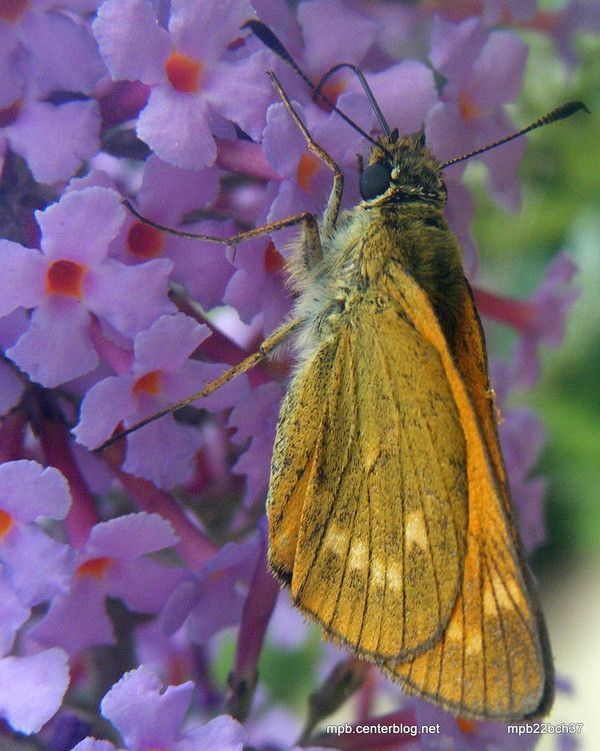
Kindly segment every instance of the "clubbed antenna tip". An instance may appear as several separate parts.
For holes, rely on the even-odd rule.
[[[543,116],[530,125],[497,141],[455,158],[441,164],[442,169],[478,155],[511,141],[539,127],[567,118],[579,111],[583,110],[590,114],[590,111],[582,101],[570,101]]]

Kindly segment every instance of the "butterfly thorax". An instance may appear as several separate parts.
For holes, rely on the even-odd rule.
[[[452,342],[456,323],[460,317],[464,283],[460,246],[448,227],[444,212],[446,192],[438,161],[413,137],[391,142],[382,138],[383,148],[374,147],[361,178],[362,202],[341,214],[335,231],[329,236],[322,234],[323,260],[306,274],[293,273],[293,282],[300,295],[295,311],[308,321],[309,346],[339,332],[339,325],[352,325],[353,316],[365,314],[365,305],[383,310],[391,293],[389,288],[395,264],[410,274],[427,294],[448,340]]]

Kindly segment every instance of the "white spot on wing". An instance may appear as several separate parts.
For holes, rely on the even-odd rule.
[[[355,569],[366,569],[368,564],[368,547],[363,541],[355,541],[350,547],[348,555],[348,566]]]
[[[323,543],[325,547],[340,555],[344,553],[348,546],[349,539],[349,535],[347,531],[333,525],[328,530],[325,536]]]
[[[387,587],[398,592],[402,591],[403,587],[403,582],[402,571],[399,565],[395,564],[388,566],[386,573],[386,579]]]
[[[386,575],[385,565],[384,565],[381,560],[372,560],[371,575],[371,580],[375,586],[379,587],[383,587]]]
[[[421,548],[427,548],[428,542],[426,529],[423,514],[420,512],[412,511],[407,516],[404,533],[407,547],[412,545],[416,545]]]
[[[469,656],[469,654],[480,654],[482,651],[482,638],[480,632],[475,631],[468,635],[466,642],[466,652]]]

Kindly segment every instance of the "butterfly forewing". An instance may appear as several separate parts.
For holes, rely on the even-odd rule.
[[[358,306],[347,323],[339,328],[337,337],[308,360],[292,384],[281,414],[272,473],[269,505],[272,563],[276,569],[292,565],[292,597],[303,610],[314,617],[333,638],[340,639],[367,656],[401,657],[416,653],[439,639],[452,610],[462,579],[467,520],[467,501],[464,438],[438,353],[395,308],[372,298]],[[294,425],[300,425],[315,383],[321,383],[321,418],[310,415],[311,447],[293,445]],[[285,528],[287,557],[283,556],[278,520],[292,508],[297,539],[293,562],[291,558],[290,524]],[[422,372],[428,372],[427,383],[422,380]]]

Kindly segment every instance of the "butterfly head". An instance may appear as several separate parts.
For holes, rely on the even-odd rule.
[[[360,193],[364,201],[371,203],[393,203],[424,202],[442,205],[446,202],[447,190],[442,176],[440,163],[425,147],[423,133],[415,136],[398,137],[398,131],[394,130],[388,135],[382,136],[379,140],[379,146],[372,147],[367,164],[360,176]]]

